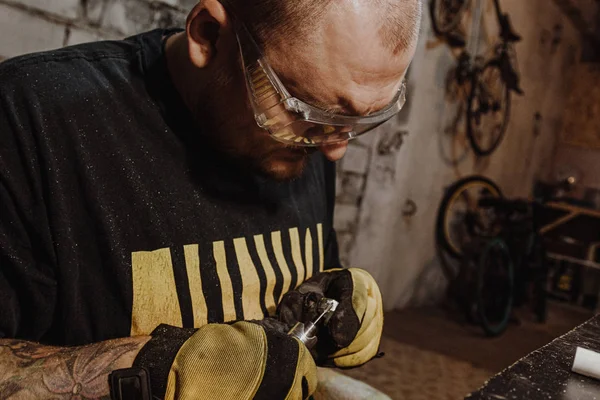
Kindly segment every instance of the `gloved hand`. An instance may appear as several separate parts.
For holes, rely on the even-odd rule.
[[[377,355],[383,328],[383,313],[382,298],[377,284],[370,274],[362,269],[351,268],[329,270],[316,275],[303,283],[296,289],[285,294],[277,308],[278,318],[287,325],[292,325],[299,321],[305,323],[313,320],[318,314],[317,306],[320,299],[326,297],[339,301],[339,305],[327,325],[323,325],[318,334],[318,341],[312,353],[319,366],[334,366],[345,368],[358,366],[367,362]]]
[[[298,340],[283,332],[288,328],[272,320],[264,323],[240,322],[229,324],[209,324],[197,329],[184,329],[161,324],[152,334],[152,338],[140,351],[133,365],[149,369],[153,396],[166,399],[220,399],[224,400],[257,399],[279,399],[302,400],[314,393],[317,385],[316,366],[307,348]]]

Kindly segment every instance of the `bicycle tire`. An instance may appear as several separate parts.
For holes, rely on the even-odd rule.
[[[458,11],[454,16],[450,22],[445,24],[439,21],[436,13],[437,7],[441,6],[441,0],[430,0],[430,15],[434,31],[437,35],[442,36],[447,34],[453,30],[458,26],[465,11],[469,3],[469,0],[464,0],[463,4]]]
[[[503,121],[500,133],[490,147],[482,147],[476,137],[476,133],[473,124],[475,117],[473,113],[473,103],[476,98],[477,79],[489,68],[497,68],[500,72],[500,76],[502,76],[502,72],[497,64],[496,60],[490,60],[479,73],[473,74],[471,85],[471,92],[469,96],[467,108],[467,136],[474,151],[478,156],[487,156],[493,153],[501,143],[505,135],[510,118],[511,106],[511,94],[509,89],[506,84],[504,84],[503,91],[503,96],[506,106],[504,112]]]
[[[543,239],[540,235],[536,233],[533,238],[533,242],[530,254],[530,268],[533,263],[533,298],[532,296],[533,310],[534,314],[538,323],[544,323],[547,318],[547,295],[546,286],[548,277],[547,262],[547,253]]]
[[[451,241],[449,230],[449,208],[460,194],[466,187],[478,185],[489,189],[491,193],[498,197],[504,197],[501,190],[496,183],[486,177],[477,175],[473,175],[458,180],[449,187],[446,190],[439,207],[436,222],[436,239],[440,247],[453,258],[458,259],[462,258],[462,253],[459,247]]]
[[[479,318],[480,324],[487,336],[494,337],[501,335],[507,328],[512,313],[514,298],[514,277],[515,271],[508,247],[502,238],[495,238],[488,242],[483,250],[479,261],[477,283],[476,306]],[[494,309],[490,311],[485,305],[484,296],[492,293],[494,298],[499,304],[495,304]],[[495,271],[492,270],[494,279],[486,279],[486,272],[490,272],[489,266],[493,265],[497,266],[500,260],[502,260],[502,266]],[[498,287],[502,283],[506,285],[503,289],[506,290],[505,299],[501,299],[495,295]],[[494,247],[502,252],[504,257],[498,257],[498,254],[491,252]],[[505,282],[500,282],[499,278],[505,278]],[[493,260],[494,264],[489,263]]]

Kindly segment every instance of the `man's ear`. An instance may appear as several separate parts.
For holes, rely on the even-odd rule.
[[[195,66],[199,68],[203,68],[216,58],[218,52],[225,45],[223,38],[227,36],[233,36],[232,25],[231,20],[225,9],[218,0],[201,0],[194,8],[188,16],[186,24],[186,31],[188,39],[188,50],[190,59]]]

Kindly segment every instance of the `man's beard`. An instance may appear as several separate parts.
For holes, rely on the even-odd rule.
[[[245,104],[238,106],[243,111],[234,116],[222,117],[222,112],[227,109],[215,99],[214,101],[204,101],[199,105],[196,115],[199,125],[203,127],[201,134],[206,141],[218,152],[243,170],[249,169],[265,177],[279,181],[286,181],[296,179],[302,176],[310,155],[316,149],[286,145],[277,141],[255,123],[251,113]],[[234,106],[228,109],[234,110]]]
[[[236,88],[245,87],[243,74],[234,74],[219,70],[215,75],[213,81],[202,90],[203,95],[197,104],[195,115],[198,125],[203,127],[201,134],[204,140],[208,141],[215,150],[244,170],[249,168],[253,171],[268,178],[284,181],[300,178],[305,168],[309,157],[316,149],[291,146],[278,142],[256,124],[253,116],[253,112],[247,101],[247,94],[245,90],[236,90]]]
[[[254,163],[253,168],[258,172],[267,177],[280,181],[284,181],[296,179],[302,176],[310,155],[315,149],[302,148],[282,145],[276,149],[264,153],[259,157],[250,157],[248,163]],[[268,138],[273,141],[275,139]]]
[[[238,124],[222,124],[214,132],[212,143],[215,149],[243,169],[249,169],[265,177],[279,181],[288,181],[301,177],[307,164],[309,156],[313,153],[314,149],[305,148],[286,145],[276,141],[265,131],[260,128],[254,123]]]

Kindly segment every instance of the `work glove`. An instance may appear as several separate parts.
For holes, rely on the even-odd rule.
[[[273,400],[277,399],[304,400],[314,393],[317,385],[316,366],[307,348],[297,339],[286,334],[287,327],[277,321],[272,320],[256,323],[243,321],[230,324],[209,324],[197,329],[187,329],[161,325],[152,332],[150,341],[141,349],[134,362],[134,366],[143,367],[149,370],[153,397],[168,399],[191,399],[195,400],[208,399],[230,400],[255,399]]]
[[[285,294],[278,306],[277,311],[277,318],[289,326],[299,322],[306,323],[315,319],[319,314],[318,303],[324,297],[339,301],[339,305],[328,323],[321,325],[317,336],[318,342],[311,352],[318,365],[345,368],[360,366],[377,356],[383,328],[383,310],[381,294],[377,284],[371,275],[362,269],[351,268],[349,269],[332,269],[318,274],[303,283],[294,290]]]

